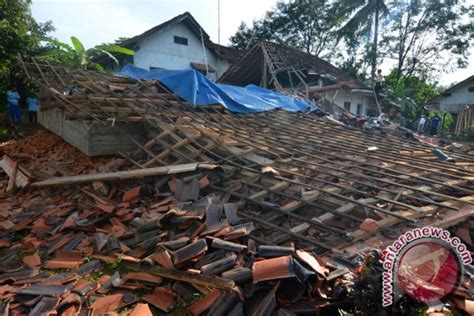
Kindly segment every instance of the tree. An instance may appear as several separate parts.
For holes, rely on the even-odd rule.
[[[239,48],[247,48],[259,41],[271,41],[293,47],[316,56],[327,55],[335,50],[336,42],[336,35],[335,31],[336,27],[340,22],[339,15],[335,14],[333,7],[328,0],[295,0],[290,2],[278,1],[274,9],[266,12],[265,16],[261,19],[253,22],[252,28],[242,23],[235,35],[230,38],[232,46]]]
[[[134,55],[134,51],[115,44],[102,44],[86,50],[80,40],[73,36],[72,35],[71,40],[72,45],[67,44],[51,38],[47,38],[43,39],[48,43],[50,49],[39,56],[40,59],[45,59],[60,63],[67,67],[75,67],[85,69],[94,69],[103,72],[106,70],[98,63],[93,60],[101,55],[105,55],[119,65],[118,59],[114,55],[114,53],[119,54]]]
[[[429,100],[438,95],[438,91],[436,84],[430,83],[428,77],[424,76],[411,76],[398,79],[398,70],[394,68],[385,79],[387,93],[390,94],[391,98],[397,101],[402,107],[401,111],[403,116],[407,119],[412,121],[420,115],[425,104]],[[411,127],[416,128],[416,126],[412,126]]]
[[[472,21],[474,14],[474,5],[468,6],[461,0],[408,0],[406,1],[393,1],[388,4],[393,17],[387,23],[387,32],[383,40],[388,56],[396,61],[396,81],[413,76],[425,76],[440,70],[449,71],[456,67],[465,67],[467,62],[469,49],[473,43],[474,25]]]
[[[339,14],[348,18],[347,22],[339,29],[339,38],[346,37],[353,39],[356,37],[356,33],[362,29],[365,30],[371,30],[372,26],[374,30],[373,35],[373,42],[369,57],[371,61],[371,78],[374,79],[377,62],[378,52],[378,40],[379,18],[388,15],[388,9],[384,0],[340,0],[336,3],[339,8]]]
[[[10,83],[12,83],[13,78],[10,78],[10,69],[18,56],[27,57],[33,55],[41,50],[40,43],[41,38],[54,29],[51,22],[41,23],[36,22],[32,16],[30,10],[31,0],[0,0],[0,87],[0,102],[5,103],[5,93]]]

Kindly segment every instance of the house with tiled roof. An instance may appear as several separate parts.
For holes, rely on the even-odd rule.
[[[375,99],[372,89],[325,60],[310,54],[279,44],[268,42],[261,42],[255,45],[236,62],[219,78],[218,82],[243,86],[249,84],[253,84],[268,88],[293,94],[298,94],[309,100],[314,99],[319,103],[334,104],[355,114],[370,115],[377,115]]]
[[[135,51],[135,56],[120,56],[122,65],[129,63],[146,70],[163,69],[178,70],[195,69],[207,75],[210,79],[215,80],[223,74],[230,66],[235,61],[240,57],[241,51],[213,43],[206,32],[189,12],[185,12],[140,34],[121,42],[120,45],[131,49]]]

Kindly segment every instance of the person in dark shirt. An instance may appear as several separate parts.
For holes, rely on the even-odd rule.
[[[430,124],[431,131],[431,135],[433,136],[437,134],[438,128],[439,127],[442,120],[442,119],[439,115],[438,117],[438,113],[435,113],[434,117],[431,118],[431,126]]]

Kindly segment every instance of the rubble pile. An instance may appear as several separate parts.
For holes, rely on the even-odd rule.
[[[452,232],[473,249],[469,239],[474,213],[474,158],[466,152],[452,152],[447,159],[426,144],[349,126],[317,113],[295,113],[278,110],[243,115],[232,113],[221,107],[190,107],[157,82],[145,82],[80,70],[70,70],[50,65],[40,65],[34,61],[23,65],[31,80],[42,87],[44,110],[64,111],[65,120],[83,120],[113,127],[116,123],[141,122],[148,130],[148,141],[137,143],[136,150],[117,157],[85,159],[68,145],[60,142],[51,147],[41,144],[44,135],[6,146],[0,167],[3,171],[0,192],[0,298],[2,313],[38,315],[50,312],[67,315],[112,314],[148,315],[159,312],[216,315],[282,315],[354,313],[381,314],[380,288],[370,283],[380,279],[383,253],[373,249],[383,249],[408,230],[426,225],[445,228],[456,227]],[[453,296],[463,301],[466,312],[473,300],[467,282]],[[451,295],[441,306],[450,306]],[[40,173],[47,166],[52,171]]]
[[[349,269],[331,265],[327,258],[315,255],[313,247],[297,248],[292,241],[283,246],[261,244],[248,237],[255,228],[251,221],[240,218],[238,211],[241,205],[226,202],[222,195],[209,189],[208,171],[215,172],[216,166],[205,166],[201,171],[176,175],[165,183],[162,178],[146,182],[138,181],[111,185],[95,182],[83,189],[83,195],[72,189],[27,190],[1,200],[0,261],[0,300],[4,303],[3,312],[7,314],[21,314],[42,315],[55,311],[62,315],[86,314],[102,315],[108,312],[129,310],[131,315],[150,315],[154,309],[167,313],[180,308],[192,314],[270,315],[276,309],[291,315],[292,310],[335,311],[338,307],[349,306],[347,285],[340,279]],[[72,150],[68,144],[62,144],[56,152],[66,154]],[[37,154],[25,151],[26,145],[19,143],[17,149],[23,154]],[[32,144],[38,136],[34,135],[25,143]]]
[[[46,179],[55,176],[73,174],[83,174],[96,171],[98,167],[103,165],[111,159],[107,158],[89,157],[67,143],[60,137],[44,129],[40,129],[30,136],[24,139],[13,142],[8,142],[0,146],[0,157],[6,154],[12,159],[20,161],[22,166],[27,170],[32,178],[39,179]]]

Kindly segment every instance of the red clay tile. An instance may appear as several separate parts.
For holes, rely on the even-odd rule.
[[[11,243],[10,242],[6,240],[0,239],[0,248],[7,248],[11,246]]]
[[[169,290],[168,290],[163,287],[156,287],[153,293],[153,294],[148,295],[144,295],[142,298],[143,300],[165,312],[167,312],[171,310],[176,294]]]
[[[55,258],[46,262],[45,267],[45,268],[50,269],[73,269],[79,267],[83,260],[81,253],[77,252],[61,252],[57,254]]]
[[[374,233],[380,230],[380,227],[376,221],[370,218],[366,218],[360,225],[359,228],[365,231],[372,233]]]
[[[115,206],[113,205],[102,204],[98,204],[95,206],[104,212],[107,213],[111,213],[115,210]]]
[[[283,256],[279,257],[260,261],[255,262],[252,269],[253,281],[255,283],[262,281],[279,279],[286,278],[295,274],[292,268],[292,256]]]
[[[200,189],[206,188],[210,183],[210,182],[207,175],[206,175],[199,180]]]
[[[296,254],[299,259],[304,262],[309,266],[316,272],[322,276],[325,277],[329,274],[329,270],[321,265],[315,257],[311,254],[303,250],[296,250]]]
[[[41,265],[41,260],[40,256],[36,255],[29,255],[31,256],[26,256],[22,258],[23,263],[29,267],[29,268],[33,268],[32,269]]]
[[[116,262],[117,258],[115,256],[111,256],[105,255],[97,254],[92,256],[94,257],[92,258],[98,259],[106,263],[111,264],[115,262]]]
[[[15,227],[15,225],[12,221],[8,220],[4,220],[0,221],[0,230],[4,230],[6,231],[10,230]]]
[[[215,289],[200,300],[191,306],[189,310],[192,314],[196,316],[199,315],[209,309],[216,301],[219,297],[220,297],[221,293],[219,290]]]
[[[173,269],[174,269],[174,265],[172,261],[171,256],[167,250],[165,250],[160,252],[159,252],[151,256],[151,258],[157,262],[157,263],[166,268]]]
[[[92,316],[101,316],[108,312],[114,311],[116,309],[122,304],[123,296],[123,294],[113,294],[115,295],[110,295],[97,299],[92,305]]]
[[[122,197],[122,202],[124,202],[132,204],[136,203],[139,201],[140,187],[141,186],[137,186],[125,192]]]
[[[153,315],[150,309],[148,304],[146,304],[138,303],[128,316],[151,316]]]
[[[134,280],[150,282],[155,283],[160,283],[164,280],[162,278],[149,273],[143,272],[129,272],[122,278],[125,280]]]

